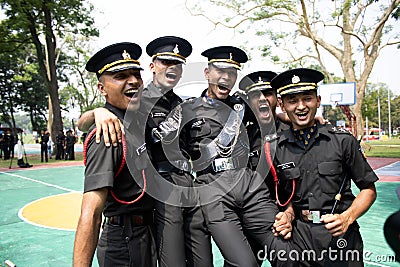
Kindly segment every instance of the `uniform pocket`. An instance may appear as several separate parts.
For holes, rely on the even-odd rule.
[[[299,189],[303,187],[301,187],[302,181],[300,169],[298,167],[294,167],[294,168],[285,169],[280,172],[284,175],[281,175],[282,179],[281,179],[284,183],[285,191],[288,192],[292,192],[293,188],[293,184],[292,180],[295,180],[297,191],[296,189],[295,195],[296,197],[301,198],[301,192]]]
[[[321,188],[324,193],[329,193],[334,194],[338,192],[340,183],[340,179],[343,171],[341,162],[323,162],[318,164],[318,170],[320,181]]]

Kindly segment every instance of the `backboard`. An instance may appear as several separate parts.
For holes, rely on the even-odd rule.
[[[354,105],[356,100],[356,82],[349,82],[347,83],[321,84],[318,89],[318,93],[321,97],[321,105],[328,105],[332,106],[345,105]]]

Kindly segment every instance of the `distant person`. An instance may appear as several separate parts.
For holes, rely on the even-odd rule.
[[[50,134],[49,136],[49,140],[47,144],[48,154],[49,154],[49,158],[52,159],[52,150],[53,144]]]
[[[5,133],[3,138],[4,142],[3,146],[4,154],[4,160],[6,160],[10,159],[10,143],[11,141],[10,132],[8,129]]]
[[[0,131],[0,158],[4,157],[3,156],[4,146],[4,136],[2,131]]]
[[[14,158],[14,148],[17,142],[17,139],[14,133],[12,132],[10,132],[10,139],[9,146],[10,158]]]
[[[75,135],[74,135],[72,130],[69,130],[65,133],[67,133],[66,138],[66,146],[65,144],[66,150],[66,160],[75,160],[74,147],[76,140],[76,139]]]
[[[64,133],[63,130],[60,130],[56,137],[56,147],[57,149],[56,160],[59,160],[64,159],[65,155],[65,142],[66,138]]]
[[[47,131],[43,130],[42,129],[41,138],[40,136],[41,153],[41,162],[48,162],[48,151],[47,144],[49,140],[49,133]]]

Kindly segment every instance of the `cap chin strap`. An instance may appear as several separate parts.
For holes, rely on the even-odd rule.
[[[296,189],[296,184],[294,179],[292,179],[292,191],[290,196],[288,200],[283,204],[280,202],[278,194],[278,178],[276,170],[273,164],[272,158],[270,152],[270,144],[268,141],[264,143],[264,149],[266,160],[270,168],[271,174],[272,174],[275,186],[275,189],[276,199],[279,206],[285,206],[290,202],[294,195],[294,193]]]
[[[146,190],[146,178],[144,169],[141,170],[143,181],[143,188],[141,193],[138,197],[131,201],[125,201],[118,198],[113,190],[114,189],[110,189],[110,193],[114,199],[118,202],[122,204],[127,204],[125,205],[133,204],[139,201],[143,196]],[[126,140],[124,134],[122,134],[122,142],[123,150],[121,163],[116,174],[114,178],[115,179],[119,176],[123,169],[126,163]],[[87,147],[90,140],[96,132],[96,128],[90,132],[86,138],[83,149],[83,154],[84,164],[86,167],[87,159]]]

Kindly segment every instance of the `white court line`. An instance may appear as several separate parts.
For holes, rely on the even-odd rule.
[[[77,192],[79,191],[69,189],[67,188],[52,184],[30,178],[19,175],[14,174],[5,172],[0,172],[0,174],[3,174],[16,177],[33,182],[34,182],[45,185],[51,187],[52,187],[63,190],[69,192]]]
[[[379,263],[367,261],[364,261],[364,263],[365,263],[376,266],[385,267],[389,267],[389,265],[384,265]]]
[[[391,166],[400,162],[400,161],[395,161],[397,162],[394,162],[388,165],[386,165],[375,170],[373,171],[378,171],[384,168],[389,167],[393,167]]]

